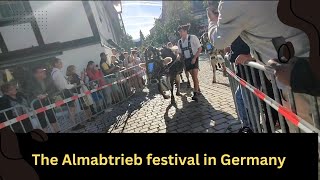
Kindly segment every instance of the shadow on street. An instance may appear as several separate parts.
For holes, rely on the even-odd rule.
[[[203,94],[198,97],[199,101],[197,102],[193,101],[189,102],[187,98],[191,98],[187,95],[180,96],[182,97],[176,96],[176,101],[178,102],[180,97],[181,98],[182,105],[174,105],[170,104],[166,109],[164,116],[166,127],[166,133],[207,133],[224,132],[230,123],[236,121],[230,114],[214,109]],[[180,106],[182,108],[177,108]]]

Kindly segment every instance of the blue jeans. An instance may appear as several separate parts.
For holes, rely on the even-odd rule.
[[[245,127],[250,127],[250,123],[248,117],[246,107],[248,106],[245,103],[244,98],[244,94],[241,92],[243,91],[241,85],[239,85],[235,93],[237,106],[239,114],[240,121],[242,122],[244,128]]]

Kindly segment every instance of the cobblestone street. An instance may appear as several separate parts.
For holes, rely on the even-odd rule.
[[[200,86],[202,94],[199,98],[199,102],[193,102],[191,99],[192,89],[187,90],[185,82],[181,84],[182,97],[176,96],[177,107],[170,106],[170,99],[165,100],[158,94],[155,85],[149,89],[145,88],[143,91],[138,93],[124,103],[114,106],[112,112],[101,115],[93,122],[87,122],[83,125],[86,125],[85,129],[77,131],[67,131],[69,132],[106,133],[167,133],[213,133],[236,132],[240,127],[240,125],[233,125],[230,129],[226,130],[230,123],[237,121],[237,116],[231,92],[228,83],[228,78],[223,76],[220,70],[218,72],[217,79],[218,83],[212,84],[212,69],[208,61],[204,60],[200,61],[200,69],[199,74]],[[186,80],[185,75],[183,80]]]

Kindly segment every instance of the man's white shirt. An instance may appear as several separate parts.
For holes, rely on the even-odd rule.
[[[59,90],[70,89],[71,89],[75,86],[69,83],[68,82],[60,69],[56,68],[53,68],[51,75],[55,85]]]
[[[191,47],[193,55],[195,55],[198,50],[201,46],[199,39],[195,35],[189,35],[189,33],[184,41],[183,42],[182,38],[180,39],[182,44],[182,48],[188,47],[188,37],[190,36],[190,39]],[[186,58],[190,58],[191,56],[190,52],[189,50],[185,50],[184,53],[184,57]],[[182,54],[181,48],[180,45],[179,41],[177,45],[178,47],[178,52]]]

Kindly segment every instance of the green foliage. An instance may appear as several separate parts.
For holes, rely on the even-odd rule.
[[[166,2],[170,5],[167,6],[166,14],[162,15],[166,18],[164,19],[157,19],[155,20],[154,29],[152,33],[148,36],[146,38],[143,44],[146,46],[152,45],[153,46],[162,46],[160,45],[165,44],[170,40],[174,42],[178,40],[180,38],[177,29],[179,25],[190,23],[191,25],[189,32],[191,34],[197,34],[199,25],[192,15],[191,6],[191,2],[189,1],[168,1]],[[174,40],[171,39],[173,38]]]
[[[141,30],[140,31],[140,40],[142,43],[145,39],[145,38]]]
[[[128,34],[127,34],[120,39],[120,44],[119,42],[120,47],[125,49],[125,50],[129,52],[131,50],[129,49],[135,46],[135,45],[133,41],[132,36]]]

